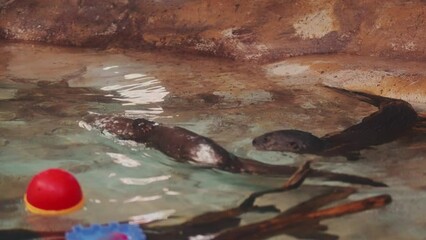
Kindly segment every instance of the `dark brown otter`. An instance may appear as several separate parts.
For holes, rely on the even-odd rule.
[[[237,173],[280,175],[291,175],[297,168],[292,166],[278,165],[273,165],[238,157],[230,153],[212,140],[180,127],[172,127],[163,125],[144,119],[131,119],[123,117],[118,117],[91,115],[84,119],[88,124],[96,128],[114,135],[118,138],[124,140],[131,140],[159,150],[177,161],[215,168],[230,172]],[[385,184],[366,178],[346,174],[334,173],[325,171],[313,170],[310,176],[325,178],[329,180],[376,186],[386,186]]]
[[[282,130],[267,133],[255,138],[252,143],[256,149],[268,151],[278,151],[315,154],[325,156],[332,156],[341,155],[345,156],[350,160],[356,160],[359,154],[358,151],[374,145],[378,145],[393,141],[415,126],[419,121],[424,121],[416,112],[410,104],[402,100],[377,96],[365,93],[344,90],[342,89],[330,88],[345,95],[351,96],[378,107],[378,111],[366,117],[358,124],[352,126],[340,132],[332,134],[328,134],[320,138],[315,136],[310,133],[297,130]]]

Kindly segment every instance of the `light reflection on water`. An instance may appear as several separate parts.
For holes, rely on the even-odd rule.
[[[116,111],[126,116],[134,118],[143,117],[152,119],[156,119],[164,112],[161,104],[169,93],[166,88],[153,74],[143,72],[147,65],[133,62],[128,62],[128,58],[124,63],[121,55],[115,55],[114,59],[103,60],[104,62],[94,64],[90,62],[84,67],[85,71],[78,77],[68,80],[71,87],[95,87],[105,92],[104,96],[121,104],[122,108]],[[162,116],[167,118],[172,116]]]
[[[118,98],[112,98],[115,100],[126,102],[122,105],[132,105],[154,103],[158,103],[163,101],[165,96],[168,94],[167,90],[162,86],[161,86],[159,81],[150,77],[145,77],[141,78],[132,79],[137,83],[132,83],[125,85],[114,85],[101,88],[101,90],[108,91],[116,91],[122,97]]]
[[[120,95],[120,97],[112,97],[112,99],[123,102],[122,106],[131,106],[144,105],[163,102],[165,98],[169,93],[164,86],[162,86],[160,81],[154,77],[139,73],[130,73],[123,76],[124,80],[129,80],[124,83],[106,86],[101,88],[101,90],[109,92],[113,91]],[[134,118],[142,117],[154,119],[164,111],[160,106],[155,107],[148,107],[144,109],[134,110],[125,110],[125,115]],[[118,69],[121,67],[117,66],[104,67],[103,70]]]

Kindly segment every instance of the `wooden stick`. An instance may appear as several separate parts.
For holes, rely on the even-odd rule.
[[[219,234],[212,239],[216,240],[230,240],[239,239],[252,240],[263,239],[280,233],[289,228],[301,223],[306,222],[331,218],[359,212],[371,209],[383,207],[391,202],[391,197],[388,195],[380,195],[378,196],[372,197],[357,201],[352,202],[321,210],[314,211],[306,213],[297,213],[289,215],[283,213],[271,219],[247,225],[229,230]]]
[[[300,167],[297,170],[287,181],[282,187],[253,193],[247,198],[237,207],[221,211],[213,212],[209,212],[195,217],[180,225],[166,227],[150,228],[151,233],[149,239],[157,240],[166,239],[189,239],[187,237],[202,234],[209,234],[216,233],[224,229],[238,226],[240,220],[236,217],[246,212],[253,211],[257,209],[254,205],[255,199],[269,193],[283,192],[294,189],[300,186],[309,174],[310,170],[310,162],[306,162]],[[227,225],[224,223],[230,223]]]
[[[332,203],[346,198],[357,191],[355,188],[349,187],[333,187],[332,189],[318,196],[312,198],[288,209],[281,214],[292,215],[290,214],[309,212],[316,210],[324,206],[328,205]]]
[[[385,206],[391,202],[391,197],[387,194],[352,202],[321,210],[313,211],[306,213],[295,213],[289,214],[285,212],[271,219],[256,223],[228,230],[216,236],[213,240],[221,240],[246,239],[250,240],[263,239],[280,233],[289,231],[290,235],[296,235],[301,232],[298,228],[302,226],[307,227],[314,223],[313,227],[321,229],[315,224],[321,220],[345,215]],[[60,240],[64,239],[64,232],[37,232],[29,230],[19,229],[14,229],[10,230],[0,230],[0,239],[27,240],[42,237],[49,240]],[[187,239],[188,234],[181,232],[176,228],[170,228],[170,230],[174,229],[174,231],[163,233],[155,233],[156,230],[145,226],[146,234],[153,240],[160,239],[169,236],[175,239]],[[210,228],[205,231],[199,229],[193,233],[200,232],[208,233],[213,229]],[[333,235],[325,234],[327,237],[332,239]],[[327,197],[317,198],[325,201]],[[217,226],[219,231],[224,226]],[[295,233],[291,234],[296,229]]]
[[[245,200],[243,202],[239,207],[244,209],[245,208],[252,207],[256,198],[257,198],[266,194],[273,193],[275,193],[287,191],[298,188],[301,184],[302,185],[304,181],[312,170],[310,167],[311,162],[307,160],[303,165],[299,167],[296,171],[287,181],[282,187],[263,191],[254,193],[252,194]]]
[[[281,214],[284,215],[289,215],[299,213],[305,213],[313,211],[337,201],[344,199],[356,191],[356,189],[349,187],[336,187],[323,194],[319,195],[288,209]],[[322,239],[327,240],[338,239],[338,237],[334,235],[328,234],[321,232],[326,230],[326,226],[321,228],[320,220],[315,220],[301,223],[294,227],[290,227],[289,229],[285,229],[282,233],[293,236],[297,238],[310,239]]]
[[[254,203],[257,198],[266,194],[273,193],[283,192],[298,188],[304,181],[308,175],[311,170],[309,160],[297,169],[297,170],[287,181],[284,185],[278,188],[265,190],[263,191],[253,193],[241,203],[238,207],[216,212],[210,212],[197,216],[185,223],[186,226],[193,225],[205,224],[209,224],[215,222],[220,221],[226,218],[230,218],[238,216],[248,211],[253,208]]]

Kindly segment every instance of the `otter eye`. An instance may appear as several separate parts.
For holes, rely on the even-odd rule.
[[[269,140],[270,139],[266,136],[262,137],[260,137],[255,140],[255,142],[259,143],[257,144],[261,143],[259,144],[264,144],[268,142]]]
[[[146,127],[144,126],[149,125],[149,121],[146,121],[148,120],[142,118],[138,118],[138,119],[133,120],[133,127],[139,128],[140,127]]]
[[[300,150],[300,146],[295,142],[289,142],[288,144],[292,149],[297,151]]]

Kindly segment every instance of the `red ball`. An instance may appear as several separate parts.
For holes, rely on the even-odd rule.
[[[75,177],[67,171],[60,169],[53,168],[41,172],[34,176],[28,185],[25,198],[25,201],[27,208],[30,212],[42,214],[62,214],[71,212],[81,208],[83,205],[83,196],[81,188]]]

